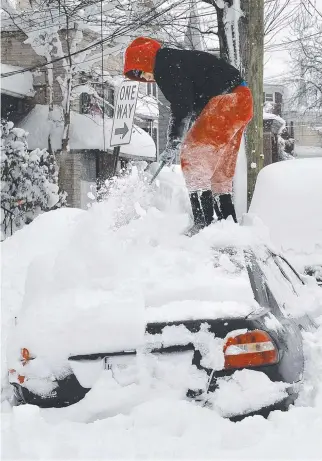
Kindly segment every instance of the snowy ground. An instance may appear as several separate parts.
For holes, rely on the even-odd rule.
[[[14,319],[25,306],[38,302],[44,294],[44,287],[51,288],[57,283],[63,303],[68,298],[61,296],[72,290],[76,295],[80,288],[82,295],[99,291],[119,289],[122,277],[135,279],[136,268],[143,267],[138,255],[151,256],[153,263],[146,267],[146,287],[152,286],[149,305],[158,306],[158,300],[152,296],[154,285],[165,279],[174,264],[178,271],[171,273],[174,285],[159,296],[175,295],[178,302],[185,291],[179,280],[186,280],[190,272],[195,273],[191,280],[197,296],[198,279],[194,270],[196,265],[208,276],[207,260],[214,237],[220,240],[249,238],[248,232],[229,222],[216,225],[191,239],[180,235],[188,221],[186,196],[181,184],[170,172],[165,171],[157,192],[150,193],[135,180],[120,185],[117,193],[109,202],[98,204],[89,211],[63,210],[47,213],[6,241],[2,249],[2,382],[3,389],[2,416],[2,455],[4,459],[225,459],[322,459],[320,435],[322,428],[322,311],[317,320],[321,326],[316,333],[305,333],[306,374],[305,382],[296,405],[288,413],[274,412],[266,420],[258,416],[235,423],[223,418],[217,409],[204,408],[185,400],[169,386],[155,387],[151,393],[140,387],[112,385],[107,375],[103,376],[83,401],[64,409],[39,409],[33,406],[11,407],[7,399],[10,393],[6,377],[6,344],[14,325]],[[245,400],[251,375],[241,372],[240,379],[235,384],[235,391],[228,396],[232,401],[240,396]],[[270,391],[265,380],[258,380],[258,390]],[[141,295],[131,286],[132,293],[138,301]],[[53,274],[53,266],[57,268],[54,282],[48,274]],[[51,291],[53,297],[58,294]]]
[[[295,145],[295,149],[294,156],[297,158],[307,158],[318,157],[322,157],[322,147],[316,146],[303,146]]]

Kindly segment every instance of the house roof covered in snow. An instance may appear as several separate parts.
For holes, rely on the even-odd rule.
[[[53,148],[57,150],[61,149],[61,143],[63,131],[63,116],[61,107],[55,105],[52,116],[52,121],[49,121],[49,109],[47,105],[36,105],[32,111],[17,125],[29,133],[28,140],[29,149],[42,148],[48,148],[48,138],[51,129],[51,140]],[[71,111],[70,139],[69,144],[71,150],[97,150],[112,149],[110,142],[112,127],[112,119],[105,120],[105,131],[103,129],[102,118],[81,114]],[[155,159],[156,155],[156,148],[153,139],[142,129],[134,125],[130,144],[121,146],[121,155],[124,157],[132,157],[150,159]],[[104,145],[103,130],[105,136],[105,147]]]
[[[1,78],[1,93],[20,98],[30,97],[34,95],[33,82],[33,76],[31,72],[27,71],[26,72],[13,75],[6,77]],[[14,71],[19,71],[23,68],[1,63],[1,73],[4,74]]]
[[[137,101],[136,110],[136,115],[137,115],[142,118],[151,119],[156,119],[159,117],[159,113],[158,104],[157,100],[151,96],[143,95],[139,93]]]

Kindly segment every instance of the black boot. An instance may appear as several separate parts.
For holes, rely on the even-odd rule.
[[[219,204],[220,210],[222,217],[222,219],[226,219],[229,217],[227,216],[232,216],[233,219],[235,223],[237,223],[237,219],[234,205],[232,201],[232,197],[231,194],[220,194],[218,198],[219,200]]]
[[[190,199],[194,220],[194,224],[187,233],[187,235],[191,236],[197,233],[202,229],[212,223],[214,215],[213,200],[213,196],[211,191],[203,191],[199,196],[198,192],[194,192],[190,193]]]
[[[209,226],[213,221],[214,217],[214,203],[212,191],[208,190],[207,191],[203,191],[200,196],[200,201],[204,217],[205,222],[205,226]]]
[[[204,216],[198,194],[197,192],[191,192],[189,196],[191,204],[194,221],[195,225],[201,227],[199,228],[205,227],[205,221]]]

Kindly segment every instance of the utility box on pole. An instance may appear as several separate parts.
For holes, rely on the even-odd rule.
[[[114,159],[113,170],[113,175],[115,175],[120,151],[120,146],[123,145],[129,144],[131,140],[134,117],[138,94],[139,83],[134,81],[125,80],[120,87],[118,93],[117,100],[115,105],[111,138],[110,145],[114,147],[113,152]]]

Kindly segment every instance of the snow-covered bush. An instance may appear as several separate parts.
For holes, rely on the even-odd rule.
[[[45,149],[36,149],[28,153],[27,134],[24,130],[14,127],[13,123],[2,120],[1,123],[1,226],[2,240],[16,230],[29,223],[38,215],[42,212],[64,205],[66,200],[66,194],[59,192],[58,183],[58,166],[56,162],[54,154],[49,154]]]
[[[283,118],[279,116],[274,113],[275,107],[273,103],[265,102],[263,109],[263,117],[264,121],[269,119],[271,123],[270,128],[271,132],[276,136],[278,155],[278,161],[289,160],[294,159],[293,155],[294,151],[294,138],[291,138],[286,127],[286,122]]]

